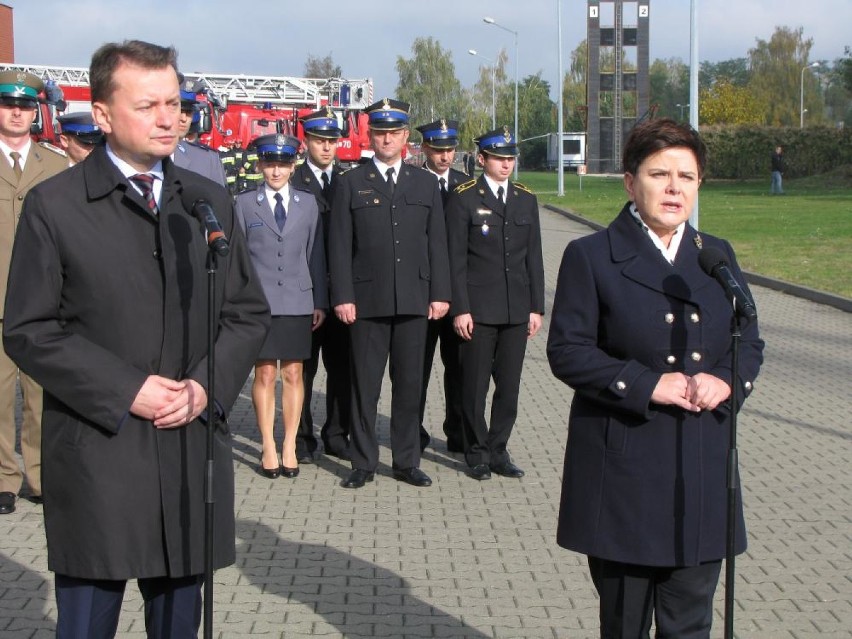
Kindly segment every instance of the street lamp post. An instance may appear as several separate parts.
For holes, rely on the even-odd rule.
[[[803,127],[804,121],[804,115],[805,111],[804,106],[804,73],[806,69],[811,68],[816,68],[820,66],[820,62],[813,62],[803,67],[801,71],[800,94],[800,129],[804,128]]]
[[[488,57],[482,55],[473,49],[469,49],[468,53],[473,56],[481,57],[482,58],[491,64],[492,86],[492,130],[496,128],[496,102],[495,98],[496,94],[496,62]]]
[[[675,105],[680,109],[680,120],[683,121],[683,119],[684,109],[689,108],[691,104],[681,104],[679,103]]]
[[[518,136],[518,91],[519,87],[518,82],[518,32],[508,28],[498,23],[492,17],[484,17],[483,21],[488,24],[495,26],[508,32],[513,34],[514,38],[515,64],[514,95],[514,136],[516,145],[520,143]],[[514,179],[517,180],[518,174],[518,162],[516,162],[514,169]]]

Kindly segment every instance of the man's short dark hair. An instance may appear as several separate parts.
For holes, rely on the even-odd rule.
[[[177,54],[174,47],[164,47],[138,40],[126,40],[121,43],[108,43],[103,45],[93,54],[90,67],[90,85],[92,102],[104,102],[108,100],[116,88],[113,79],[116,70],[123,62],[146,69],[161,69],[172,66],[177,73]]]
[[[678,147],[687,148],[693,152],[698,166],[699,177],[703,177],[706,165],[706,146],[697,131],[687,124],[680,123],[668,118],[649,120],[636,125],[630,132],[623,151],[622,164],[625,172],[636,175],[639,167],[646,158],[659,151],[669,148]]]

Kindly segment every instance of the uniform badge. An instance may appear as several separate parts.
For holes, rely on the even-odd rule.
[[[380,202],[381,201],[377,198],[376,197],[373,201],[374,204],[379,204]]]
[[[476,213],[479,215],[489,215],[493,212],[489,209],[485,208],[477,208]]]
[[[383,99],[383,104],[382,108],[385,110],[389,110],[391,108],[388,97]]]
[[[259,205],[261,203],[265,200],[265,196],[263,192],[258,192],[257,196],[256,197],[256,201]]]
[[[511,134],[509,130],[508,126],[504,125],[504,138],[505,142],[510,143],[511,141]]]
[[[293,194],[293,200],[298,203],[299,201],[300,203],[300,199],[299,195],[295,194],[294,196]]]
[[[440,130],[445,133],[448,131],[448,127],[445,119],[441,119],[440,122]]]
[[[480,188],[478,191],[479,194],[481,195],[485,195],[485,193],[484,189]]]
[[[490,228],[487,223],[484,223],[481,228],[481,232],[483,236],[487,236],[489,234]]]
[[[703,246],[702,238],[697,232],[693,239],[694,243],[698,250],[702,250]]]
[[[277,136],[276,134],[275,142],[276,146],[282,147],[285,146],[286,142],[286,137],[282,134],[278,134]]]
[[[330,107],[326,107],[326,114],[328,119],[334,118],[334,114],[331,108]]]

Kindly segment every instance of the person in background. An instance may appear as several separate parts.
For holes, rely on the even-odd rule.
[[[95,146],[103,142],[103,134],[94,122],[90,112],[77,112],[63,114],[57,118],[61,127],[61,132],[59,136],[60,147],[67,153],[70,167],[82,161],[91,153]]]
[[[440,336],[440,354],[444,369],[445,414],[443,426],[448,452],[464,452],[463,442],[461,404],[461,383],[458,356],[458,337],[453,328],[452,319],[448,314],[439,320],[430,321],[428,325],[424,360],[423,387],[420,404],[420,425],[421,449],[425,449],[431,439],[424,425],[425,407],[435,350]],[[464,173],[452,168],[458,144],[459,122],[443,119],[417,127],[423,138],[421,147],[426,159],[423,167],[437,178],[446,217],[446,205],[450,192],[468,179]]]
[[[321,326],[328,308],[327,275],[322,225],[314,195],[300,184],[290,184],[300,144],[298,138],[277,134],[270,134],[254,139],[253,145],[258,156],[258,168],[265,180],[253,191],[244,191],[237,196],[235,205],[238,224],[246,238],[251,258],[262,284],[272,315],[272,326],[256,360],[252,397],[262,440],[261,473],[271,479],[281,474],[292,479],[299,474],[296,441],[304,400],[303,362],[311,357],[312,332]],[[282,382],[281,401],[284,431],[280,463],[274,436],[276,417],[276,383],[280,373]]]
[[[224,189],[170,161],[177,139],[179,96],[175,50],[140,41],[104,44],[93,55],[90,70],[93,118],[107,138],[84,161],[33,187],[25,199],[10,269],[3,337],[7,354],[44,387],[42,470],[48,569],[55,573],[58,637],[114,637],[127,580],[136,579],[143,600],[147,637],[196,637],[201,617],[201,584],[205,566],[205,503],[214,500],[213,568],[225,567],[235,561],[234,469],[227,415],[243,385],[268,327],[269,311],[240,232],[234,231],[232,202]],[[203,190],[231,242],[228,257],[219,257],[215,301],[215,388],[208,387],[208,241],[186,200]],[[214,429],[214,464],[207,465],[208,429]],[[218,415],[207,415],[208,393],[213,393]],[[208,473],[215,478],[211,493],[205,488]]]
[[[305,363],[305,399],[297,442],[297,456],[300,461],[311,461],[317,446],[311,410],[311,401],[314,378],[318,369],[320,350],[326,373],[326,419],[320,431],[325,454],[348,460],[351,389],[348,328],[331,312],[321,327],[314,331],[311,356]],[[297,166],[291,179],[293,184],[309,189],[316,199],[324,231],[326,255],[328,255],[328,233],[334,188],[342,172],[335,162],[338,139],[343,135],[332,109],[324,108],[301,117],[306,151],[305,161]]]
[[[509,181],[518,155],[517,144],[505,126],[476,138],[479,151],[478,160],[485,170],[481,176],[460,186],[450,195],[446,214],[453,293],[452,314],[454,328],[460,339],[461,390],[465,457],[471,477],[478,480],[490,479],[492,472],[505,477],[520,478],[525,472],[512,462],[507,446],[516,421],[521,377],[527,342],[539,332],[544,311],[544,273],[537,199],[524,185]],[[487,395],[492,378],[495,386],[489,423],[485,416]]]
[[[9,265],[24,198],[32,187],[67,168],[68,162],[65,156],[49,147],[33,143],[29,132],[35,119],[39,103],[39,94],[44,91],[44,83],[33,74],[14,71],[2,71],[0,75],[0,189],[0,217],[4,229],[0,236],[0,326],[3,322]],[[30,491],[30,499],[39,503],[42,498],[41,465],[42,390],[36,382],[24,372],[19,373],[18,366],[0,348],[0,515],[15,512],[17,496],[22,487],[25,474]],[[16,442],[16,426],[15,413],[16,387],[19,376],[23,401],[20,437],[24,471],[20,468],[15,454]]]
[[[383,374],[389,358],[392,385],[391,416],[391,442],[394,478],[418,487],[431,486],[431,479],[420,468],[419,414],[427,320],[443,318],[449,308],[450,290],[444,214],[436,178],[424,170],[402,163],[402,152],[409,139],[409,104],[387,98],[367,107],[371,143],[375,153],[373,159],[339,176],[330,219],[329,257],[333,308],[339,320],[349,326],[352,364],[352,420],[350,431],[352,473],[340,484],[346,488],[360,488],[373,479],[380,456],[375,424]]]
[[[770,190],[771,194],[783,194],[782,178],[786,168],[783,156],[783,148],[777,145],[771,157],[771,183]]]
[[[180,140],[174,151],[172,158],[176,165],[193,171],[227,188],[228,184],[224,168],[217,152],[186,139],[196,115],[197,101],[196,93],[191,89],[181,75],[179,79],[181,83],[180,94],[181,98],[180,107],[179,134]]]
[[[590,574],[600,600],[601,637],[647,637],[653,620],[658,636],[694,639],[710,637],[714,595],[726,549],[727,493],[727,463],[731,417],[751,391],[762,362],[763,345],[756,321],[743,326],[739,352],[740,372],[735,378],[731,369],[732,306],[721,286],[698,266],[701,250],[712,247],[724,253],[739,281],[745,283],[728,242],[697,231],[688,224],[706,166],[706,148],[695,129],[667,118],[642,122],[633,128],[623,149],[624,183],[629,200],[608,228],[568,244],[560,266],[546,353],[554,376],[574,389],[568,428],[557,536],[559,546],[587,555]],[[737,480],[735,553],[744,552],[746,544],[740,489]],[[732,385],[738,386],[738,406],[730,403]]]

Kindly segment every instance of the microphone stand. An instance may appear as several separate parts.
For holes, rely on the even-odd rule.
[[[731,383],[731,413],[728,456],[727,461],[727,522],[726,555],[725,597],[725,616],[724,639],[733,639],[735,572],[736,501],[738,459],[737,440],[738,387],[739,345],[741,334],[738,314],[735,302],[731,328],[732,342],[731,368],[732,372]]]
[[[213,488],[214,472],[214,435],[217,424],[217,417],[215,403],[215,340],[217,321],[215,298],[216,287],[215,287],[218,264],[217,253],[209,244],[206,265],[208,277],[208,355],[207,376],[208,380],[207,431],[207,441],[205,486],[204,596],[204,639],[212,639],[213,635],[213,545],[214,523],[214,492]]]

